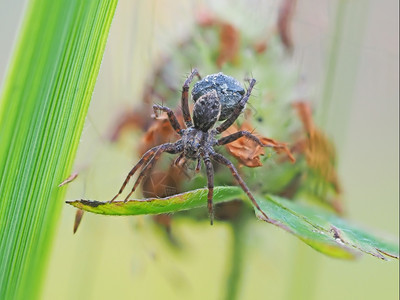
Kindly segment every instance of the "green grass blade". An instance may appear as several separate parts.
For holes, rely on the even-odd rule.
[[[72,0],[68,1],[32,0],[29,4],[20,36],[1,95],[0,110],[0,254],[0,299],[34,299],[39,297],[41,287],[54,233],[57,225],[65,189],[56,187],[70,172],[103,54],[108,33],[117,2],[101,0],[87,1]]]

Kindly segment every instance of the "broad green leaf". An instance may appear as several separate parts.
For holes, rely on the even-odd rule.
[[[398,258],[399,254],[399,244],[394,242],[385,241],[384,238],[380,238],[376,235],[371,233],[369,229],[365,229],[333,214],[323,210],[303,205],[275,196],[268,195],[265,200],[258,198],[257,200],[259,204],[263,209],[267,209],[269,203],[273,203],[273,207],[279,207],[292,218],[297,220],[301,219],[304,226],[312,226],[313,232],[334,238],[336,242],[344,246],[367,253],[381,259],[386,259],[386,256]],[[302,233],[297,234],[301,238],[303,237]],[[292,228],[295,230],[299,228]],[[321,252],[324,252],[322,248]]]
[[[65,191],[57,186],[70,172],[99,69],[117,0],[99,0],[88,1],[72,0],[64,1],[42,0],[31,0],[28,4],[26,14],[0,98],[0,276],[0,299],[38,299],[40,293],[55,231],[57,227]]]
[[[126,202],[121,201],[107,202],[92,201],[88,200],[67,201],[67,203],[80,209],[97,214],[112,215],[134,215],[153,214],[170,213],[204,206],[207,202],[208,189],[198,189],[196,190],[180,194],[165,198],[152,198],[140,200],[130,200]],[[233,187],[216,187],[214,190],[214,203],[224,202],[242,197],[243,193],[239,188]]]
[[[397,243],[384,241],[379,237],[332,214],[317,208],[305,206],[276,196],[268,196],[264,197],[256,197],[257,202],[261,208],[268,216],[268,220],[256,209],[257,216],[261,219],[277,226],[293,234],[315,249],[329,256],[346,259],[353,259],[363,252],[370,254],[381,259],[386,259],[386,255],[397,259],[399,250]],[[112,215],[132,215],[169,213],[205,206],[207,202],[207,189],[196,190],[162,199],[154,198],[139,200],[131,200],[127,202],[118,201],[113,203],[86,200],[68,201],[67,203],[83,210],[99,214]],[[214,202],[218,203],[235,199],[246,199],[246,196],[239,187],[216,187],[214,191]]]

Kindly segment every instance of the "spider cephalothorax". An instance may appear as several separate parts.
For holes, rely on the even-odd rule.
[[[230,127],[239,116],[245,107],[256,81],[251,78],[247,93],[236,80],[221,73],[209,75],[195,85],[192,94],[195,104],[193,110],[193,122],[189,111],[188,100],[189,86],[195,75],[199,77],[198,71],[194,69],[183,85],[181,101],[183,117],[187,128],[182,129],[174,113],[170,108],[159,105],[152,105],[156,116],[158,110],[166,112],[172,127],[182,137],[177,142],[161,144],[150,149],[144,154],[136,165],[132,168],[119,191],[111,201],[115,200],[123,191],[131,176],[140,168],[142,169],[131,191],[125,199],[126,202],[142,180],[150,171],[163,152],[174,154],[180,154],[175,161],[176,165],[183,158],[197,161],[196,171],[200,171],[201,161],[205,164],[208,182],[208,207],[211,224],[213,223],[213,203],[214,173],[212,161],[225,165],[229,168],[232,174],[258,210],[268,219],[255,200],[252,194],[232,163],[226,158],[214,150],[215,146],[225,145],[245,136],[263,147],[279,147],[264,144],[256,137],[247,131],[240,131],[219,139],[215,137]],[[221,124],[214,129],[215,122],[224,120]]]

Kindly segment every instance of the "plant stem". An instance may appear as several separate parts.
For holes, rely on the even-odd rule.
[[[334,85],[337,74],[337,68],[339,53],[342,37],[343,32],[345,15],[346,11],[346,1],[342,0],[338,2],[337,7],[335,26],[331,42],[331,45],[328,56],[327,70],[324,85],[319,119],[320,123],[323,127],[326,126],[327,121],[330,108],[330,105],[332,101]]]
[[[334,26],[327,62],[320,109],[317,117],[319,124],[333,139],[338,145],[345,141],[349,116],[351,110],[358,81],[359,64],[364,45],[365,29],[365,25],[368,14],[369,1],[353,1],[341,0],[337,2],[336,15],[333,26]]]
[[[246,219],[242,216],[237,219],[231,222],[232,234],[232,250],[230,263],[228,277],[227,276],[226,294],[225,299],[230,300],[239,299],[240,284],[242,276],[242,271],[244,264],[245,241],[246,223]]]
[[[318,260],[319,254],[315,254],[313,250],[305,245],[302,241],[298,240],[296,243],[294,259],[291,270],[292,270],[289,285],[288,283],[289,290],[288,288],[287,298],[288,300],[297,299],[313,299],[315,295],[315,288],[317,285],[316,279],[318,271]]]

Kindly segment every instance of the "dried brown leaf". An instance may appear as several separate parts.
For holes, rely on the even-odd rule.
[[[304,130],[307,136],[306,140],[301,140],[297,143],[300,145],[296,151],[303,152],[308,166],[313,170],[325,181],[332,185],[338,196],[341,192],[341,188],[335,166],[336,162],[336,154],[335,147],[322,131],[317,128],[313,122],[311,105],[308,102],[300,101],[293,104],[303,124]],[[333,208],[338,212],[343,212],[341,198],[337,197],[332,203]]]
[[[257,167],[262,165],[260,158],[260,156],[265,154],[264,148],[255,142],[250,140],[246,137],[242,137],[231,143],[230,143],[225,146],[229,153],[235,157],[240,163],[248,167]],[[256,136],[261,140],[264,144],[274,148],[277,153],[285,152],[288,156],[293,163],[295,160],[293,156],[288,148],[285,144],[269,138],[260,136],[256,133],[252,133]],[[254,130],[252,126],[249,122],[245,121],[239,128],[235,125],[233,125],[229,128],[232,130],[228,130],[223,133],[223,136],[226,136],[230,134],[229,132],[234,132],[242,130],[253,132]]]
[[[283,0],[279,10],[278,21],[277,23],[279,35],[283,44],[290,53],[293,49],[293,43],[291,31],[291,24],[293,17],[296,4],[296,0]]]
[[[150,126],[146,132],[139,146],[139,150],[140,154],[145,153],[150,148],[164,143],[176,141],[179,137],[171,126],[167,116],[164,112],[158,118],[153,120]],[[175,113],[176,116],[179,122],[182,122],[182,117],[181,113]]]
[[[64,186],[65,185],[73,181],[78,175],[78,173],[76,172],[72,173],[71,175],[58,185],[58,187]]]
[[[84,212],[83,210],[79,209],[76,212],[74,225],[73,230],[74,235],[77,231],[82,219]]]
[[[234,62],[237,58],[239,53],[240,45],[240,34],[238,30],[232,25],[228,23],[220,23],[220,37],[219,52],[217,60],[217,66],[220,67],[227,62]]]

